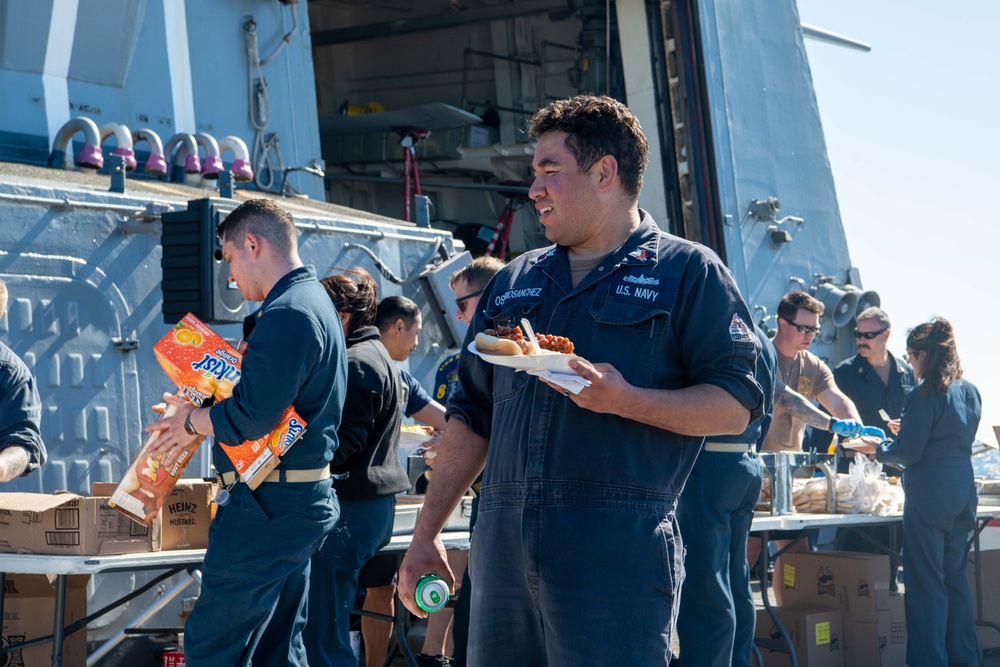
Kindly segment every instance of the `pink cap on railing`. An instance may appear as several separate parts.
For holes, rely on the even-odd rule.
[[[249,160],[235,159],[232,165],[232,171],[233,177],[236,181],[245,182],[253,180],[253,173]]]
[[[158,174],[162,175],[167,173],[167,163],[163,154],[155,153],[151,153],[145,165],[145,172],[151,174]]]
[[[81,151],[76,155],[76,164],[86,168],[101,169],[104,163],[103,155],[99,146],[85,145]]]
[[[197,155],[188,155],[185,159],[185,163],[184,172],[190,174],[197,174],[201,172],[201,161]]]
[[[136,169],[137,163],[133,149],[125,148],[116,148],[112,153],[124,157],[125,167],[127,171],[132,171]]]
[[[219,173],[224,168],[222,160],[220,156],[214,156],[210,155],[205,158],[201,171],[202,176],[208,178],[217,178]]]

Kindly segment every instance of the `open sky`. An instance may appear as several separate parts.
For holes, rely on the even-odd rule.
[[[899,356],[905,351],[906,330],[937,314],[952,322],[966,378],[979,387],[984,403],[979,439],[996,444],[992,426],[1000,423],[1000,215],[997,210],[1000,176],[1000,2],[985,0],[943,3],[938,0],[797,0],[801,21],[872,44],[872,50],[866,53],[807,39],[806,44],[843,222],[853,265],[860,268],[864,288],[877,290],[894,326],[888,348]]]

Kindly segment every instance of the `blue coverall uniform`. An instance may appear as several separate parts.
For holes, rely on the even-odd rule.
[[[469,563],[473,586],[469,665],[664,665],[669,657],[684,558],[675,516],[676,500],[704,438],[683,436],[627,419],[582,409],[529,374],[490,364],[473,353],[460,356],[460,387],[447,410],[490,441]],[[628,382],[641,388],[678,389],[706,383],[721,387],[759,418],[764,397],[752,374],[759,344],[746,323],[750,316],[730,273],[711,250],[662,232],[644,211],[640,223],[623,244],[573,287],[565,248],[556,246],[523,254],[494,277],[486,289],[465,344],[479,331],[528,319],[537,332],[570,337],[583,359],[613,364]]]
[[[881,408],[893,418],[897,418],[901,415],[906,398],[918,383],[911,367],[902,360],[890,354],[891,365],[888,384],[883,384],[877,372],[868,361],[859,354],[838,364],[834,370],[834,377],[838,388],[855,403],[863,424],[887,429],[887,424],[878,413]]]
[[[879,415],[879,409],[884,410],[894,419],[901,415],[906,398],[918,383],[912,368],[901,359],[889,354],[892,365],[887,384],[883,384],[877,372],[868,361],[859,354],[838,364],[834,371],[834,376],[837,386],[855,404],[863,424],[878,427],[888,432],[887,422]],[[888,545],[899,539],[901,528],[898,523],[889,525],[846,528],[838,529],[835,543],[837,550],[865,552],[876,552],[877,547],[874,543]],[[841,459],[838,472],[849,473],[849,466],[854,459],[853,452],[848,451]],[[893,555],[891,566],[891,588],[895,590],[896,575],[899,563]],[[899,474],[895,468],[886,471],[892,474]],[[826,433],[827,442],[830,436]]]
[[[903,515],[905,602],[907,629],[907,664],[913,667],[946,667],[950,664],[975,664],[977,660],[973,599],[967,576],[968,539],[976,523],[977,493],[971,459],[971,451],[981,418],[981,398],[976,386],[964,380],[955,380],[945,393],[932,392],[926,396],[921,386],[910,393],[902,413],[900,430],[896,437],[879,445],[876,454],[879,461],[905,466],[902,482],[906,498]]]
[[[685,565],[686,576],[682,592],[678,625],[681,665],[696,667],[750,667],[756,612],[750,585],[750,572],[747,560],[747,544],[754,508],[759,498],[763,479],[763,466],[757,454],[769,429],[773,404],[773,378],[777,361],[773,345],[759,326],[755,331],[762,346],[754,374],[764,393],[765,412],[761,420],[752,422],[741,435],[709,436],[705,443],[728,443],[742,445],[742,452],[701,451],[678,502],[677,517],[686,549]]]
[[[189,667],[263,666],[307,665],[301,634],[306,618],[310,559],[337,521],[339,511],[330,478],[319,482],[264,482],[254,492],[241,482],[234,486],[229,503],[219,507],[210,528],[209,543],[202,571],[201,594],[185,626],[185,658]],[[305,434],[283,455],[279,470],[314,470],[328,467],[337,446],[337,433],[346,391],[346,361],[343,329],[332,303],[311,266],[293,270],[280,279],[266,297],[260,308],[246,319],[243,332],[248,348],[243,358],[241,379],[230,398],[211,407],[210,414],[216,440],[226,443],[237,443],[264,436],[277,424],[284,409],[291,404],[307,423]],[[233,466],[219,446],[213,446],[213,461],[219,472],[233,471]]]
[[[29,461],[24,474],[29,474],[46,461],[46,451],[40,432],[41,405],[34,378],[26,365],[6,344],[0,343],[0,450],[13,446],[21,447],[27,452]]]

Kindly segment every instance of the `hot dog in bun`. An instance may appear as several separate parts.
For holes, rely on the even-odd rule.
[[[535,354],[535,348],[524,338],[520,327],[501,327],[494,329],[488,329],[476,335],[475,343],[478,350],[485,354],[512,356]],[[574,345],[569,339],[561,336],[538,334],[536,337],[542,353],[555,353],[572,354],[574,350]]]
[[[498,337],[484,333],[477,333],[475,340],[476,348],[481,352],[485,354],[507,356],[519,356],[525,353],[521,346],[513,340],[505,338]]]

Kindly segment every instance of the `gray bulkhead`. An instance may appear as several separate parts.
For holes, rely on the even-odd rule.
[[[160,231],[164,222],[146,217],[148,203],[163,209],[185,210],[188,201],[160,196],[149,198],[137,193],[117,195],[89,190],[0,181],[0,249],[0,275],[8,284],[11,297],[8,317],[0,322],[5,341],[30,365],[37,379],[43,403],[42,433],[51,460],[37,473],[10,483],[4,490],[47,492],[63,489],[87,494],[93,481],[118,481],[145,439],[142,428],[155,418],[149,407],[173,387],[153,355],[152,346],[170,329],[162,314]],[[303,200],[290,200],[299,231],[300,253],[304,262],[314,264],[319,275],[328,275],[333,268],[363,267],[378,281],[381,295],[404,294],[426,304],[416,287],[415,277],[432,261],[455,250],[448,233],[384,220],[366,220],[346,214],[332,215]],[[441,353],[435,321],[428,321],[425,343],[410,365],[415,374],[428,375]],[[207,446],[185,476],[205,476],[210,473]],[[240,324],[217,324],[211,326],[233,343],[241,337]],[[397,285],[380,273],[366,249],[370,250],[393,276],[405,282]],[[224,262],[216,262],[215,273],[227,271]]]

